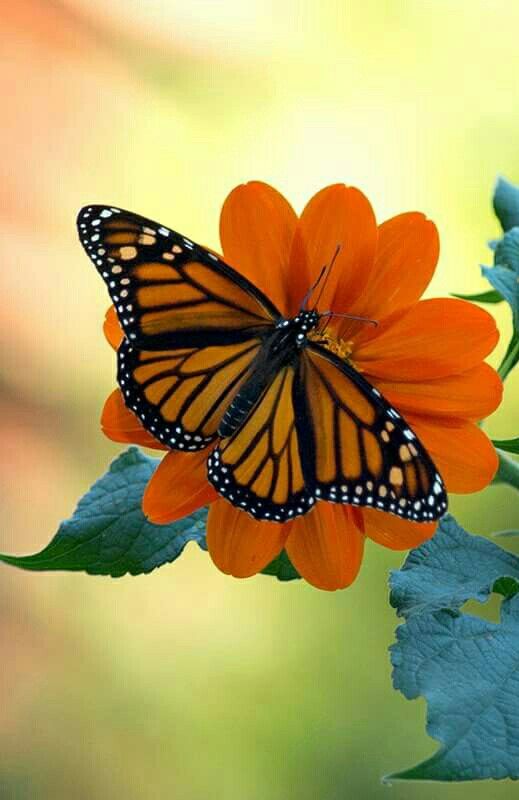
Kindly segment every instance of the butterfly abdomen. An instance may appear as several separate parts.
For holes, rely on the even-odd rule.
[[[262,349],[252,367],[250,376],[241,388],[226,410],[220,423],[217,434],[223,438],[228,438],[240,428],[269,386],[283,364],[291,359],[296,351],[293,337],[289,338],[277,331],[269,340],[265,341]]]
[[[243,423],[271,381],[273,373],[269,370],[261,370],[252,374],[250,378],[241,389],[232,401],[226,411],[220,423],[218,431],[218,435],[224,438],[230,437]]]

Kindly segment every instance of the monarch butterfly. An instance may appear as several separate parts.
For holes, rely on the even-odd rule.
[[[125,337],[118,350],[118,381],[127,407],[139,417],[145,429],[169,448],[193,452],[213,445],[208,457],[208,480],[225,499],[259,519],[282,522],[309,512],[317,500],[371,507],[422,523],[436,519],[446,511],[447,500],[444,483],[430,457],[406,421],[337,349],[323,331],[329,315],[307,305],[325,270],[308,293],[296,317],[285,319],[265,294],[209,250],[151,220],[114,207],[90,206],[81,209],[77,221],[80,241],[107,285]]]

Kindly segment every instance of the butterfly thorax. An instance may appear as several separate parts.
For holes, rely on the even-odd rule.
[[[322,316],[316,310],[301,310],[296,316],[290,319],[283,319],[278,322],[276,326],[277,330],[285,335],[281,337],[280,342],[293,342],[294,346],[299,348],[303,346],[307,337],[317,326]]]

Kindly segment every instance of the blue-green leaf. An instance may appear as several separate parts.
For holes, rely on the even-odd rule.
[[[168,525],[154,525],[145,518],[141,509],[143,492],[158,463],[156,459],[151,458],[132,447],[114,461],[107,472],[80,501],[72,517],[61,524],[54,538],[41,552],[26,556],[0,555],[0,560],[8,564],[34,571],[61,570],[84,571],[90,574],[118,577],[128,573],[132,575],[147,573],[160,566],[177,558],[190,540],[204,545],[206,509],[201,509],[189,517]]]
[[[428,702],[427,732],[442,744],[440,749],[430,758],[414,767],[388,775],[386,780],[424,780],[457,781],[493,778],[519,778],[519,558],[481,537],[468,534],[449,515],[441,521],[435,537],[410,553],[402,569],[391,575],[391,602],[406,622],[397,629],[397,642],[391,648],[394,685],[410,700],[422,695]],[[499,625],[460,612],[461,607],[469,598],[484,602],[493,591],[504,596]]]
[[[512,310],[515,330],[519,329],[519,227],[514,227],[506,233],[501,241],[495,249],[493,267],[482,266],[482,274],[491,284],[496,291],[508,302]]]
[[[519,226],[519,188],[503,178],[499,178],[494,191],[493,204],[494,210],[499,220],[504,231],[506,231],[515,226]]]
[[[504,299],[500,293],[495,290],[488,290],[490,291],[472,294],[451,293],[452,296],[461,299],[467,300],[473,302],[496,304],[502,302]]]
[[[493,584],[500,577],[509,576],[519,580],[519,558],[504,550],[494,543],[482,537],[467,533],[452,516],[446,515],[441,521],[435,535],[418,548],[411,551],[401,569],[393,572],[390,579],[390,602],[400,616],[409,617],[419,614],[426,614],[446,608],[457,610],[469,599],[485,602],[492,591]]]
[[[482,274],[510,305],[513,313],[515,326],[517,327],[516,321],[519,319],[519,285],[518,281],[519,275],[515,273],[507,267],[498,265],[492,267],[482,267]]]
[[[271,562],[262,571],[263,574],[269,575],[277,577],[281,581],[290,581],[301,577],[291,562],[285,550],[283,550],[278,557]]]
[[[397,644],[393,647],[394,684],[409,700],[423,695],[428,703],[427,732],[444,745],[429,759],[412,768],[388,776],[387,780],[428,780],[455,781],[512,778],[519,779],[519,594],[502,602],[500,624],[491,623],[469,615],[456,616],[445,610],[430,615],[413,617],[397,630]]]
[[[505,233],[502,239],[498,242],[494,252],[494,264],[507,267],[516,273],[519,273],[519,227],[514,227]]]

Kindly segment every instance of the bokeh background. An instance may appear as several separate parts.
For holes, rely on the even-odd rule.
[[[519,7],[504,0],[374,0],[310,3],[293,0],[18,0],[2,4],[0,83],[3,113],[0,128],[0,304],[2,346],[0,388],[2,552],[27,553],[42,548],[120,448],[102,438],[98,423],[100,408],[114,381],[114,359],[100,332],[107,299],[104,287],[77,242],[74,221],[78,207],[90,202],[114,204],[141,212],[217,249],[218,212],[229,189],[254,177],[273,183],[300,209],[311,194],[328,183],[342,181],[358,186],[370,196],[380,220],[404,210],[423,210],[440,226],[442,260],[430,294],[484,290],[477,265],[491,260],[485,242],[499,231],[489,201],[497,173],[519,182],[519,109],[517,98]],[[146,577],[113,580],[74,574],[31,574],[0,566],[0,798],[8,800],[98,800],[106,798],[198,800],[379,799],[516,797],[513,783],[448,786],[381,785],[379,776],[427,757],[436,747],[424,732],[424,702],[408,702],[392,690],[387,652],[397,620],[387,602],[387,574],[404,556],[369,545],[361,575],[351,590],[327,595],[301,583],[281,584],[264,576],[240,582],[217,573],[206,555],[191,544],[180,561]],[[454,512],[469,529],[482,534],[519,525],[518,498],[505,488],[491,488],[477,496],[453,499]],[[492,434],[509,437],[519,432],[519,370],[508,380],[504,404],[487,425]],[[493,306],[504,340],[491,361],[496,365],[510,331],[508,310]]]

